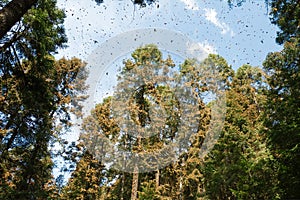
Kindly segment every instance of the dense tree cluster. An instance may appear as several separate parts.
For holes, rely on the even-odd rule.
[[[55,0],[39,0],[35,1],[14,0],[1,2],[0,19],[0,61],[0,199],[142,199],[146,200],[167,199],[300,199],[300,79],[299,64],[300,52],[299,37],[300,5],[297,0],[274,0],[266,1],[270,6],[271,21],[280,28],[276,41],[284,46],[282,51],[269,53],[261,68],[245,65],[234,71],[221,56],[211,54],[200,63],[190,58],[177,67],[170,56],[165,58],[155,45],[146,45],[134,51],[131,59],[125,61],[118,82],[117,93],[98,104],[84,121],[79,142],[65,148],[64,156],[75,165],[75,169],[67,183],[61,185],[54,179],[52,174],[54,153],[50,147],[54,142],[68,143],[61,140],[61,135],[71,127],[71,115],[81,116],[81,102],[85,97],[86,63],[77,58],[55,60],[54,55],[67,41],[63,25],[65,15],[63,11],[57,8]],[[211,151],[204,157],[200,157],[213,117],[213,109],[216,101],[206,102],[204,96],[218,88],[210,81],[215,78],[204,73],[207,71],[214,71],[226,97],[226,112],[224,116],[224,125],[220,131],[219,139]],[[129,129],[119,124],[120,115],[117,111],[127,111],[127,115],[122,114],[128,124],[141,130],[149,128],[150,124],[157,123],[158,131],[151,135],[129,134]],[[193,99],[187,95],[175,96],[174,80],[193,89]],[[163,152],[166,157],[152,153],[178,141],[182,141],[183,146],[176,146],[175,151],[180,149],[181,154]],[[183,119],[182,106],[181,102],[189,102],[197,116],[184,115],[189,119]],[[195,124],[194,131],[186,139],[179,131],[188,132],[179,122],[183,120],[187,123]],[[137,155],[146,155],[150,153],[154,156],[138,160],[139,164],[130,161]],[[120,107],[111,107],[124,94],[129,94]],[[149,4],[155,1],[131,1],[142,6]],[[175,72],[176,76],[168,80],[163,77]],[[122,155],[117,148],[130,153]],[[115,144],[115,148],[109,148],[108,142]],[[162,166],[158,167],[154,164],[158,159]],[[148,80],[149,75],[156,78]],[[243,1],[237,1],[240,6]],[[122,156],[112,157],[117,154]]]
[[[25,14],[5,36],[1,38],[1,48],[0,57],[1,61],[0,76],[0,157],[0,199],[45,199],[55,193],[56,188],[52,176],[53,165],[51,152],[49,150],[49,144],[58,138],[61,131],[69,126],[70,110],[73,103],[73,110],[78,113],[80,96],[79,94],[84,85],[82,81],[86,75],[84,69],[85,63],[76,58],[69,60],[63,59],[56,61],[53,55],[59,47],[63,46],[66,41],[63,26],[64,12],[56,7],[56,1],[48,0],[41,0]],[[76,80],[77,76],[81,76],[82,80]]]
[[[196,106],[200,115],[198,119],[197,131],[191,136],[188,148],[177,159],[160,169],[140,173],[136,176],[135,171],[131,174],[113,169],[114,163],[108,168],[99,168],[98,173],[105,173],[106,179],[95,179],[91,188],[101,185],[101,199],[157,199],[271,199],[281,198],[282,192],[278,184],[279,180],[278,168],[279,164],[272,154],[266,143],[267,137],[265,133],[265,127],[263,123],[264,105],[267,100],[264,92],[266,88],[266,75],[262,69],[248,65],[243,65],[235,73],[222,57],[215,55],[210,55],[200,64],[187,59],[180,67],[181,77],[195,77],[188,80],[193,82],[195,90],[200,98]],[[117,144],[123,144],[128,149],[135,151],[144,151],[160,148],[167,143],[170,137],[174,139],[177,133],[179,124],[175,122],[181,119],[175,116],[179,109],[175,109],[170,117],[171,121],[166,121],[170,130],[161,131],[153,137],[139,139],[121,132],[111,110],[112,97],[107,99],[96,107],[91,116],[86,119],[81,139],[85,141],[87,152],[92,151],[95,158],[101,149],[105,148],[105,141],[95,139],[105,137]],[[209,82],[205,82],[208,76],[203,76],[196,70],[198,65],[207,70],[217,69],[220,78],[223,82],[227,98],[226,103],[227,110],[224,125],[218,142],[208,156],[202,159],[200,155],[201,148],[210,124],[212,103],[203,103],[203,94],[209,90]],[[137,78],[132,74],[138,72],[134,69],[142,66],[143,71],[138,71],[141,77],[143,72],[147,71],[145,65],[152,65],[151,70],[160,65],[165,65],[173,67],[173,62],[170,58],[166,60],[162,60],[161,54],[156,47],[149,45],[136,50],[132,55],[134,59],[125,62],[124,73],[130,73],[132,78]],[[149,120],[147,107],[154,103],[162,103],[147,98],[149,93],[157,95],[163,99],[164,91],[169,88],[156,86],[145,89],[139,98],[143,98],[143,102],[135,99],[137,105],[143,104],[145,107],[133,108],[137,113],[130,116],[145,123]],[[72,190],[73,179],[77,179],[76,173],[83,170],[79,165],[66,188],[74,192],[76,188],[85,188],[85,184],[78,183]],[[127,76],[123,89],[128,89],[125,85],[131,85]],[[101,156],[106,156],[111,152],[105,151],[100,151]],[[176,101],[170,105],[177,107]],[[88,192],[85,197],[93,194]],[[91,164],[95,161],[90,161],[87,165]],[[136,123],[145,126],[137,121]],[[94,145],[92,149],[90,145]]]

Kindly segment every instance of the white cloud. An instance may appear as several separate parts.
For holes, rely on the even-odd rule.
[[[196,1],[194,0],[179,0],[185,4],[185,8],[191,10],[199,10],[199,8]]]
[[[221,34],[225,34],[230,33],[232,37],[234,34],[234,33],[226,23],[222,22],[217,18],[217,14],[216,10],[211,8],[211,9],[206,8],[204,9],[205,13],[205,16],[206,20],[207,20],[212,23],[217,27],[221,29]]]
[[[213,46],[206,41],[205,41],[201,43],[195,43],[186,45],[188,46],[188,50],[189,54],[196,58],[200,61],[206,58],[208,54],[217,54],[217,51],[214,46]]]
[[[217,52],[217,51],[214,46],[213,46],[206,41],[203,43],[198,43],[199,46],[208,54],[216,54]]]

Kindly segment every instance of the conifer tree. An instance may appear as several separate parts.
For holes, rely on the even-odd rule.
[[[91,149],[96,158],[103,160],[116,156],[110,162],[110,168],[106,178],[113,180],[110,186],[106,185],[106,199],[128,199],[132,198],[159,199],[191,199],[199,197],[202,190],[200,166],[201,164],[200,151],[210,120],[210,107],[203,103],[205,93],[221,89],[220,85],[225,85],[229,81],[232,71],[223,58],[212,54],[200,64],[193,60],[186,60],[181,66],[176,77],[179,85],[190,85],[193,92],[193,98],[183,95],[176,96],[172,88],[172,84],[168,84],[166,77],[170,74],[174,65],[170,57],[163,61],[161,51],[152,45],[147,45],[138,49],[132,53],[133,59],[124,61],[125,65],[119,78],[119,82],[114,96],[104,99],[103,103],[97,105],[89,117],[85,121],[81,138],[87,149]],[[187,152],[178,157],[177,163],[176,158],[170,162],[154,155],[150,159],[157,159],[166,164],[160,168],[153,168],[150,160],[140,159],[139,164],[144,164],[136,170],[135,163],[128,163],[128,158],[138,152],[154,152],[168,144],[175,142],[175,139],[184,143],[176,147],[177,151]],[[198,111],[195,117],[191,112],[191,117],[185,121],[192,124],[195,131],[191,138],[184,138],[178,133],[180,118],[180,99],[190,103],[193,112]],[[159,127],[159,131],[152,135],[148,135],[144,132],[140,135],[128,134],[132,127],[136,124],[143,128],[149,126],[150,122],[156,122]],[[127,160],[122,157],[118,157],[113,153],[122,153],[109,148],[108,140],[113,143],[131,153],[126,154]],[[129,128],[125,129],[119,123],[125,120]],[[113,168],[127,170],[134,173],[130,174],[121,170],[113,170]],[[166,112],[163,116],[156,107],[161,108]],[[217,85],[215,80],[221,80],[222,84]],[[118,105],[120,101],[129,103]],[[216,74],[211,74],[206,71],[214,71]],[[160,126],[161,121],[166,125]],[[163,76],[156,75],[163,72]],[[145,173],[145,169],[151,170]],[[129,110],[128,114],[123,113]],[[182,130],[193,132],[187,129]],[[120,168],[120,163],[124,165]],[[139,176],[134,176],[135,172]],[[190,139],[190,142],[184,141]],[[165,116],[166,120],[162,121]]]
[[[261,69],[245,65],[237,70],[227,92],[227,111],[224,128],[223,128],[220,139],[209,156],[205,161],[202,168],[204,180],[205,197],[209,199],[275,199],[280,197],[280,191],[277,186],[278,182],[276,167],[274,159],[267,147],[265,137],[261,132],[263,129],[262,121],[263,103],[266,97],[262,94],[263,80],[263,74]]]
[[[104,187],[102,187],[104,184],[104,167],[98,160],[94,159],[92,155],[86,152],[77,164],[75,171],[72,174],[70,180],[69,178],[68,184],[64,187],[61,195],[61,199],[80,199],[89,200],[104,199]]]
[[[95,135],[102,135],[109,138],[120,147],[131,153],[127,154],[132,161],[132,163],[121,157],[117,157],[112,163],[112,168],[119,168],[120,162],[125,163],[123,171],[132,172],[131,179],[132,183],[131,188],[131,199],[137,198],[139,188],[141,183],[145,177],[151,177],[155,183],[156,191],[160,181],[160,175],[159,164],[163,166],[165,162],[173,162],[168,156],[161,156],[155,152],[162,148],[168,143],[172,143],[175,138],[177,133],[179,113],[173,110],[179,110],[179,105],[168,82],[168,75],[174,66],[173,62],[170,58],[162,59],[162,53],[153,45],[148,45],[138,49],[132,53],[133,59],[124,62],[125,66],[120,76],[116,94],[111,98],[105,100],[103,104],[98,105],[92,114],[96,120],[97,127],[91,124],[86,126],[85,130],[89,130],[82,133],[82,138],[91,138],[90,134]],[[122,187],[129,187],[124,185],[124,173],[120,173],[115,184],[122,185],[121,190],[129,190]],[[134,155],[142,152],[146,152],[151,155],[138,161],[134,161]],[[117,124],[118,120],[122,121],[126,120],[127,129],[121,130],[122,124]],[[152,159],[159,160],[158,164],[152,164]],[[148,128],[150,122],[155,124],[152,128]],[[151,170],[155,172],[151,173],[140,173]],[[86,145],[93,145],[89,144],[90,140],[86,140]],[[114,102],[113,110],[109,105]],[[128,103],[119,105],[120,101]],[[97,152],[100,146],[95,147]],[[162,110],[166,113],[163,116]],[[112,152],[104,151],[107,154]],[[148,133],[143,131],[148,129]],[[86,122],[91,122],[91,119]],[[127,110],[128,112],[124,115]],[[135,127],[135,129],[130,128]]]
[[[300,142],[300,137],[299,133],[300,129],[300,114],[299,109],[300,103],[299,98],[300,94],[299,75],[300,74],[299,69],[300,68],[299,61],[300,51],[299,42],[299,38],[293,38],[292,41],[286,42],[282,51],[278,52],[270,53],[264,63],[264,67],[268,75],[267,77],[269,88],[266,92],[267,97],[266,106],[265,124],[267,128],[266,132],[269,139],[269,144],[275,157],[276,157],[281,164],[280,168],[280,183],[281,187],[285,192],[284,198],[287,199],[300,198],[300,186],[299,188],[300,175],[299,170],[300,150],[299,146]]]
[[[167,85],[159,85],[159,81],[164,79],[160,76],[156,77],[155,73],[168,73],[169,68],[175,66],[169,57],[163,61],[161,52],[154,45],[149,45],[139,49],[132,53],[133,60],[128,60],[124,62],[125,66],[119,78],[120,80],[115,98],[123,101],[124,97],[119,98],[118,94],[132,94],[125,99],[128,104],[124,106],[113,105],[115,110],[113,113],[109,105],[115,101],[111,98],[105,100],[103,104],[97,106],[94,112],[94,117],[97,121],[98,127],[94,128],[93,134],[102,134],[111,139],[114,143],[118,143],[120,147],[132,153],[128,156],[142,152],[153,152],[160,148],[164,143],[172,140],[176,131],[176,117],[179,117],[172,110],[176,108],[176,100]],[[137,165],[142,163],[128,163],[124,170],[126,171],[133,172],[132,176],[131,199],[137,198],[140,179],[140,170],[156,170],[156,173],[159,173],[159,169],[154,169],[145,159],[139,162],[144,162],[145,169],[138,169]],[[156,131],[160,128],[162,130],[152,135],[139,135],[137,130],[125,130],[121,131],[117,122],[118,116],[122,114],[121,120],[129,118],[127,126],[131,127],[130,123],[135,123],[139,129],[144,129],[151,121],[162,127],[155,127],[151,131]],[[156,107],[160,105],[165,111],[168,117],[165,122],[166,128],[159,124],[162,117],[160,111]],[[112,167],[118,168],[119,162],[126,162],[123,157],[119,157],[112,163]],[[124,186],[124,172],[118,175],[119,181],[115,182]],[[123,116],[124,108],[129,110],[127,116]],[[156,104],[154,109],[150,110],[150,104]],[[82,138],[89,138],[84,132]],[[157,182],[159,182],[159,176],[156,176]],[[154,153],[154,159],[163,159],[161,158],[156,158]],[[148,76],[152,79],[145,80]],[[149,112],[153,112],[150,118]]]
[[[57,122],[62,121],[66,128],[69,124],[69,114],[70,103],[75,102],[77,93],[74,88],[76,88],[75,79],[83,70],[85,63],[78,59],[55,61],[53,55],[59,47],[63,47],[66,38],[62,24],[64,17],[63,11],[57,8],[54,1],[50,0],[45,0],[33,7],[22,19],[19,26],[15,27],[14,33],[7,37],[1,39],[2,45],[0,53],[1,57],[0,80],[0,86],[1,90],[0,97],[0,168],[0,199],[46,199],[56,192],[55,185],[52,179],[52,169],[53,165],[51,153],[48,148],[49,143],[58,136],[55,127]],[[79,103],[76,108],[80,108]]]

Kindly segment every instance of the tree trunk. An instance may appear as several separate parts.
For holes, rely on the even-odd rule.
[[[7,4],[4,8],[0,10],[0,39],[4,37],[7,32],[19,21],[20,21],[23,16],[38,0],[13,0]]]
[[[156,191],[158,189],[160,181],[160,171],[161,170],[157,169],[156,174]]]
[[[122,178],[121,191],[121,195],[120,200],[124,200],[124,193],[125,179],[125,174],[123,171]]]
[[[146,85],[142,85],[138,90],[139,91],[135,94],[135,98],[137,105],[138,103],[139,108],[138,112],[138,116],[140,124],[141,127],[145,127],[146,125],[147,120],[149,120],[149,115],[148,110],[145,104],[146,104],[146,101],[144,95],[146,91],[147,86]],[[136,200],[138,197],[138,188],[139,176],[139,172],[138,163],[135,163],[134,166],[133,172],[132,187],[131,196],[131,200]],[[141,152],[142,148],[141,147],[141,140],[142,138],[139,134],[137,137],[137,151],[138,153]]]
[[[139,170],[137,164],[136,164],[134,168],[133,176],[132,185],[131,200],[135,200],[137,199],[138,187],[139,174]]]
[[[139,173],[139,169],[137,161],[136,162],[134,165],[133,176],[132,183],[131,200],[136,200],[138,197],[138,191]],[[137,136],[137,140],[138,152],[142,151],[141,150],[141,136]]]

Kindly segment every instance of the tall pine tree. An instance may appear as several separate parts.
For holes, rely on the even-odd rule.
[[[64,12],[56,7],[56,1],[52,0],[41,0],[36,6],[32,7],[29,11],[13,29],[13,33],[2,39],[3,46],[1,48],[0,57],[1,61],[0,74],[0,150],[0,199],[47,199],[55,189],[55,184],[52,180],[52,169],[53,165],[51,153],[48,148],[49,142],[57,137],[56,123],[60,121],[67,127],[69,123],[69,107],[77,93],[74,89],[77,75],[82,72],[85,65],[81,60],[77,59],[55,61],[53,55],[59,47],[63,47],[66,40],[62,23],[64,19]]]
[[[265,136],[260,132],[264,130],[262,123],[263,102],[265,101],[265,97],[262,93],[263,82],[263,74],[261,69],[245,65],[237,70],[227,92],[227,112],[224,127],[218,142],[203,164],[203,170],[205,197],[209,199],[275,199],[280,197],[280,191],[277,187],[278,183],[277,173],[274,159],[267,147]]]

